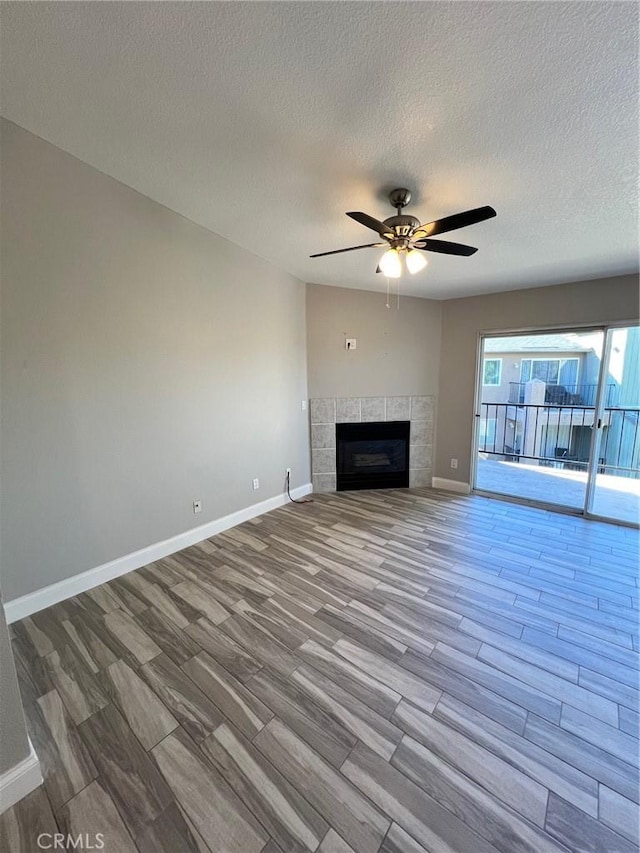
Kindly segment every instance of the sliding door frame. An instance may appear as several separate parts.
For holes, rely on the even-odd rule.
[[[606,390],[606,378],[608,370],[611,351],[612,327],[606,327],[599,373],[594,416],[594,423],[592,430],[589,459],[587,469],[587,480],[585,498],[583,510],[585,517],[598,517],[591,512],[595,494],[596,477],[603,426],[603,413]]]

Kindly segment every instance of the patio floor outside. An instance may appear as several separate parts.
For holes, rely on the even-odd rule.
[[[476,488],[485,491],[525,498],[537,501],[563,505],[575,508],[583,508],[587,478],[586,472],[521,463],[516,463],[479,457],[477,471]],[[636,523],[640,523],[640,479],[597,474],[593,513],[604,517]]]

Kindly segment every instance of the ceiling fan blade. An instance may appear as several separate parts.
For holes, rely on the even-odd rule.
[[[419,226],[412,236],[419,239],[432,236],[461,228],[487,220],[496,216],[496,212],[491,206],[484,206],[439,219],[430,223]]]
[[[363,225],[375,231],[383,237],[391,237],[395,236],[393,230],[382,222],[372,217],[365,213],[355,211],[357,212],[347,212],[346,215]]]
[[[368,244],[357,246],[321,253],[314,254],[310,255],[310,258],[314,258],[343,253],[360,249],[375,247],[382,247],[388,245],[385,243],[375,243],[371,244]]]
[[[429,251],[460,256],[469,256],[474,254],[479,249],[467,245],[438,240],[427,239],[414,244],[415,248],[421,249],[425,251]]]

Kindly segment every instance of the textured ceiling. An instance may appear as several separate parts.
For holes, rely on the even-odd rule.
[[[497,218],[447,236],[480,247],[471,259],[431,254],[427,271],[402,281],[402,292],[439,298],[630,272],[637,270],[638,62],[638,6],[629,2],[495,2],[23,3],[2,4],[2,114],[97,168],[306,281],[376,290],[386,285],[374,273],[379,249],[310,261],[308,254],[374,241],[376,235],[344,216],[345,210],[363,210],[381,219],[393,214],[384,193],[395,186],[408,186],[415,194],[409,211],[424,221],[488,203],[497,208]]]

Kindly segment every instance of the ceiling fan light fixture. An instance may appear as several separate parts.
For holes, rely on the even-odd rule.
[[[425,269],[428,264],[427,258],[418,250],[412,249],[407,252],[406,259],[406,265],[408,270],[411,274],[415,274]]]
[[[384,275],[390,278],[400,278],[402,271],[401,260],[398,251],[395,249],[388,249],[383,255],[379,262],[379,267]]]

